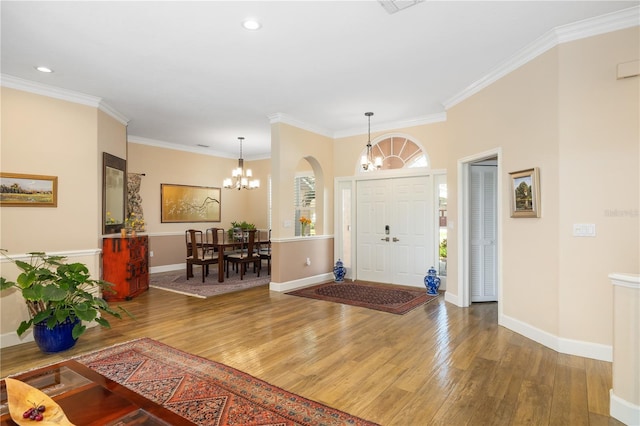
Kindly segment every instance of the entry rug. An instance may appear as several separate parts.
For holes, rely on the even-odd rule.
[[[245,274],[244,280],[240,280],[239,274],[232,274],[221,283],[217,281],[218,272],[216,266],[212,265],[209,274],[203,283],[201,277],[201,267],[194,267],[194,278],[186,279],[186,271],[174,271],[150,274],[150,278],[149,287],[199,298],[207,298],[216,296],[222,294],[240,291],[255,287],[266,286],[270,283],[270,276],[265,274],[258,278],[255,274]]]
[[[334,302],[373,309],[400,315],[404,314],[419,306],[438,298],[426,294],[426,289],[422,290],[414,287],[400,286],[396,285],[354,281],[350,283],[338,283],[332,282],[299,289],[286,294]]]
[[[248,425],[307,426],[335,426],[339,425],[358,426],[376,426],[376,424],[293,394],[231,367],[185,352],[148,338],[143,338],[74,358],[79,362],[102,375],[161,405],[196,424],[204,426]]]

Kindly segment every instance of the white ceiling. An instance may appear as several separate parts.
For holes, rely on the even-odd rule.
[[[185,149],[238,158],[238,136],[244,136],[243,155],[248,159],[270,157],[270,116],[279,113],[281,118],[330,136],[367,133],[366,111],[373,111],[372,130],[410,120],[425,120],[443,113],[452,99],[557,27],[639,5],[639,1],[425,1],[391,15],[376,1],[174,1],[110,2],[5,1],[1,1],[1,74],[98,97],[128,119],[128,134],[134,140],[183,145]],[[251,32],[240,27],[243,19],[254,16],[263,24],[260,30]],[[47,75],[33,69],[38,64],[53,68],[55,72]]]

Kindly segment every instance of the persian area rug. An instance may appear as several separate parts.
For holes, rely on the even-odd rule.
[[[245,275],[243,280],[240,280],[239,274],[231,273],[229,278],[225,277],[225,281],[220,284],[217,280],[217,265],[211,265],[209,274],[202,283],[201,274],[201,267],[194,265],[194,277],[186,280],[186,270],[150,274],[149,283],[150,287],[195,297],[202,298],[207,298],[226,293],[239,291],[261,286],[268,285],[271,277],[267,274],[263,274],[259,277],[251,273]]]
[[[396,285],[354,281],[350,283],[346,282],[342,283],[331,282],[300,289],[285,293],[292,295],[328,301],[367,308],[402,315],[421,305],[438,298],[426,294],[426,289],[422,290],[414,287],[400,286]]]
[[[246,425],[308,426],[333,425],[370,426],[375,424],[286,391],[226,365],[187,353],[148,338],[143,338],[74,358],[79,362],[102,375],[161,405],[196,424],[205,426]]]

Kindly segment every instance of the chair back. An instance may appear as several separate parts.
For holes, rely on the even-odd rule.
[[[187,257],[191,257],[196,260],[200,260],[200,253],[198,249],[202,247],[203,237],[203,232],[199,230],[190,229],[185,232],[185,237],[187,241]]]
[[[221,228],[214,227],[206,229],[205,234],[205,245],[207,249],[216,252],[218,251],[218,244],[224,243],[224,237],[225,229]]]
[[[255,255],[255,239],[257,230],[255,229],[254,229],[246,231],[248,233],[247,244],[247,257],[254,257]]]

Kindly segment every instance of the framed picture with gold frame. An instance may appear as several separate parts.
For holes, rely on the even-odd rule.
[[[168,223],[193,222],[221,222],[221,189],[214,187],[193,186],[172,184],[161,184],[161,223]]]
[[[0,206],[35,207],[57,207],[58,183],[58,177],[41,175],[10,173],[0,172]]]
[[[539,173],[539,169],[535,167],[533,168],[509,173],[511,180],[511,217],[516,218],[536,218],[541,216]]]

